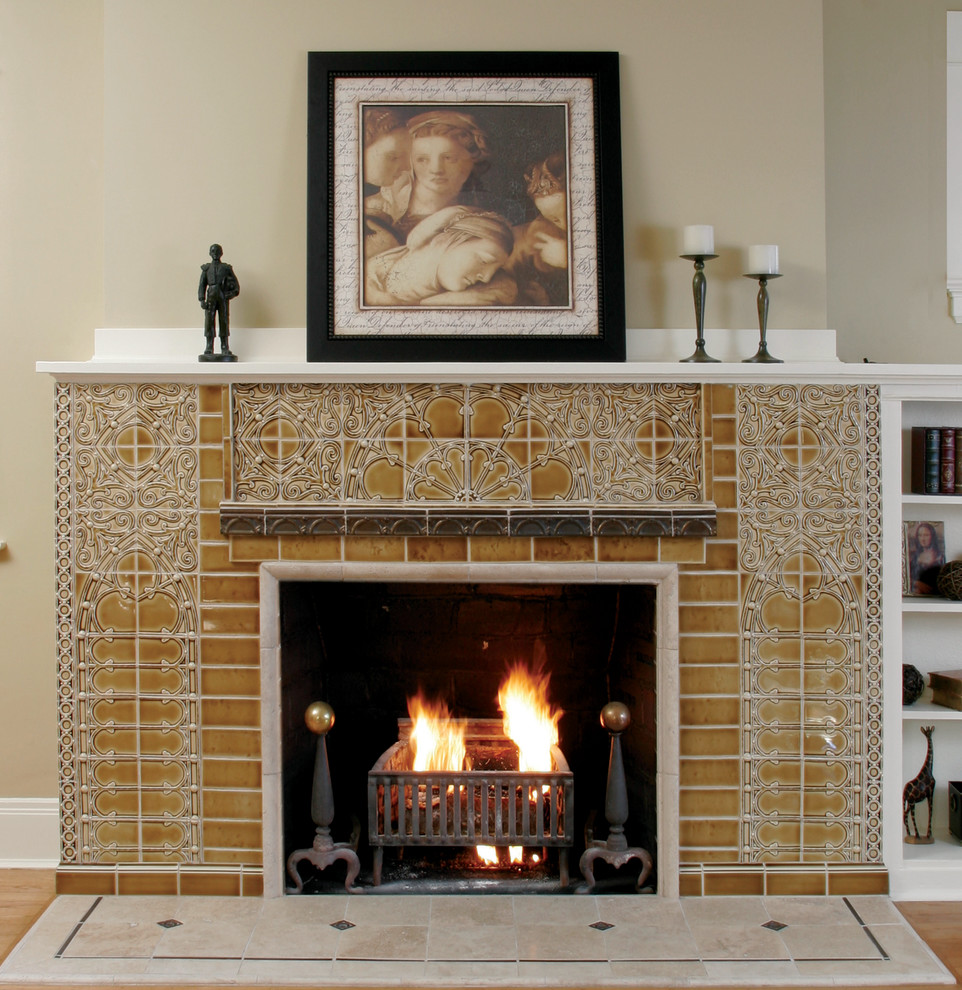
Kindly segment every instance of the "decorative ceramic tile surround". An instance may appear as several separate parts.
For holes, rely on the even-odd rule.
[[[711,535],[715,516],[705,505],[700,387],[692,385],[629,385],[600,388],[587,385],[407,385],[351,386],[239,384],[233,390],[231,491],[220,512],[225,533],[328,533],[459,536]]]
[[[681,893],[866,893],[887,889],[880,844],[880,725],[878,396],[875,386],[585,385],[123,385],[76,383],[57,385],[58,636],[60,660],[62,891],[97,893],[259,893],[262,884],[258,572],[261,561],[655,561],[677,564],[680,574]]]

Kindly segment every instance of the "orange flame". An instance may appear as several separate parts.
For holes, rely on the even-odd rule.
[[[541,673],[540,669],[532,674],[523,664],[515,664],[510,670],[499,688],[499,706],[503,714],[504,733],[519,747],[519,771],[548,771],[552,770],[550,749],[559,742],[557,724],[564,712],[560,709],[553,709],[548,701],[547,692],[550,675]]]
[[[452,719],[446,704],[443,700],[429,702],[420,695],[408,699],[408,710],[414,724],[410,735],[414,771],[462,771],[466,754],[464,721]]]
[[[523,861],[523,846],[509,846],[509,861],[513,864],[521,864]]]
[[[478,845],[476,848],[477,854],[484,864],[490,866],[494,866],[498,865],[498,853],[496,847],[488,845]]]

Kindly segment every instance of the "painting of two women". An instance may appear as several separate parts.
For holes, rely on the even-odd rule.
[[[496,104],[369,104],[361,107],[361,263],[363,267],[362,306],[367,307],[485,308],[490,307],[564,309],[571,306],[570,203],[568,184],[566,107],[562,105]]]

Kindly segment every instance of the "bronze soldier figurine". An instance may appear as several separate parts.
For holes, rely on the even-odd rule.
[[[229,348],[229,301],[239,295],[239,284],[231,265],[220,261],[223,253],[220,244],[212,244],[209,250],[211,262],[203,264],[198,290],[198,298],[201,306],[205,311],[205,329],[206,347],[204,353],[198,357],[200,361],[215,361],[230,362],[238,360]],[[218,326],[221,348],[219,354],[214,354],[215,316]]]

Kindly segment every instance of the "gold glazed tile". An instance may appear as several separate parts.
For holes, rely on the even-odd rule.
[[[871,452],[875,427],[872,390],[775,390],[686,386],[372,386],[250,386],[161,389],[58,387],[58,443],[75,452],[70,473],[58,472],[58,502],[76,515],[78,574],[70,572],[69,596],[75,600],[90,695],[134,698],[129,675],[138,669],[148,695],[184,697],[198,690],[188,664],[245,664],[242,681],[203,679],[206,698],[256,698],[257,636],[201,635],[200,598],[220,606],[250,600],[253,572],[261,559],[437,559],[438,544],[405,538],[230,538],[229,554],[215,511],[226,493],[215,475],[222,451],[215,427],[226,404],[236,434],[228,458],[232,480],[286,501],[366,499],[364,472],[391,458],[401,484],[370,475],[382,503],[453,500],[460,502],[586,501],[615,503],[629,492],[678,501],[706,498],[705,458],[714,468],[716,496],[731,507],[719,513],[717,540],[661,540],[661,559],[682,563],[683,601],[733,604],[719,631],[697,619],[680,641],[683,662],[744,671],[735,691],[719,672],[722,694],[747,693],[751,703],[786,697],[800,713],[794,724],[763,727],[781,738],[769,759],[761,737],[725,728],[713,750],[690,724],[683,726],[682,800],[693,810],[700,796],[718,794],[718,815],[735,817],[740,794],[744,828],[731,847],[692,850],[701,862],[871,861],[880,845],[868,778],[858,777],[859,759],[878,765],[877,709],[866,685],[878,655],[869,631],[851,626],[853,608],[877,609],[877,566],[864,533],[878,479]],[[88,722],[81,739],[73,722],[62,727],[62,758],[70,767],[85,752],[88,784],[104,802],[122,786],[137,787],[154,817],[176,812],[164,805],[164,786],[184,800],[202,780],[189,725],[197,720],[196,702],[167,717],[161,704],[132,737],[125,726]],[[227,807],[242,816],[259,790],[259,733],[221,727],[204,729],[203,786],[224,790]],[[659,543],[651,538],[563,540],[473,538],[457,545],[474,559],[654,559]],[[199,832],[184,828],[173,851],[166,853],[154,828],[141,848],[116,842],[107,850],[91,840],[96,822],[75,843],[69,830],[83,812],[75,792],[64,793],[65,862],[185,862],[203,856]],[[259,863],[259,837],[234,836],[224,827],[206,852],[210,862]],[[799,818],[793,841],[761,831],[777,810]],[[710,720],[709,685],[698,681],[687,717]],[[770,477],[789,504],[759,498],[759,479]],[[186,498],[164,486],[180,469],[190,479]],[[805,829],[833,817],[843,840]],[[791,636],[782,628],[785,609],[799,616]],[[702,444],[702,422],[710,415],[711,443]],[[753,444],[763,450],[758,466],[746,455]],[[794,738],[793,758],[784,757],[786,732]],[[70,636],[63,636],[60,655],[72,657]],[[175,741],[149,733],[175,727]],[[229,585],[227,575],[244,573],[246,584]],[[157,756],[146,760],[135,754],[142,745]],[[185,579],[203,565],[204,582]],[[750,586],[754,573],[766,574],[766,584]],[[758,431],[772,442],[748,443]],[[145,638],[140,620],[158,630]],[[248,587],[238,599],[229,588]]]
[[[292,386],[233,385],[232,499],[242,502],[300,501],[310,498],[326,501],[385,501],[520,502],[652,500],[703,501],[700,387],[675,385],[624,387],[479,385],[463,386]],[[399,475],[388,483],[385,465],[394,467]],[[547,481],[543,472],[551,464],[559,466]]]
[[[205,758],[203,762],[203,779],[206,786],[210,788],[252,788],[259,787],[261,782],[261,770],[259,762],[246,759],[228,758],[224,759],[210,758]]]
[[[828,387],[737,387],[739,549],[743,569],[757,575],[746,586],[743,601],[744,640],[743,687],[749,699],[746,718],[759,726],[743,733],[746,791],[749,798],[742,858],[759,861],[823,858],[864,863],[880,859],[879,794],[875,783],[865,793],[850,790],[861,771],[862,755],[877,766],[880,723],[877,691],[867,674],[879,664],[878,636],[866,637],[860,616],[869,613],[878,597],[878,548],[868,549],[863,536],[872,514],[878,523],[877,391],[854,386]],[[802,779],[814,795],[809,803],[801,793],[799,838],[778,838],[774,832],[787,786],[798,786]],[[832,809],[814,793],[830,779],[854,799]],[[833,818],[830,836],[824,836],[825,818]]]

